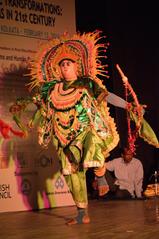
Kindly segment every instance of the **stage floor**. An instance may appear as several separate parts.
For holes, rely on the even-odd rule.
[[[0,213],[0,237],[3,239],[71,239],[159,239],[159,198],[153,198],[144,200],[118,201],[89,200],[89,214],[91,218],[91,223],[86,225],[80,225],[68,226],[64,224],[68,218],[76,215],[76,209],[74,206],[70,207],[63,207],[44,210],[36,211],[15,212],[7,213]]]

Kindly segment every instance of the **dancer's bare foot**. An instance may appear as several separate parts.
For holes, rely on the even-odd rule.
[[[69,220],[69,221],[65,224],[69,226],[79,224],[89,224],[90,223],[90,219],[88,215],[84,215],[86,216],[83,216],[82,221],[77,219],[79,218],[77,217],[78,218],[73,218]]]
[[[98,185],[99,195],[100,196],[102,196],[106,194],[106,192],[107,194],[109,190],[109,186],[107,185],[100,185],[99,187]]]

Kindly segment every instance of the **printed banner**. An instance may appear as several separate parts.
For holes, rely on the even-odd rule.
[[[0,0],[0,63],[0,73],[9,72],[13,70],[17,69],[19,64],[24,66],[37,50],[40,43],[51,38],[57,37],[64,32],[68,32],[71,34],[75,32],[75,5],[74,0],[57,0],[51,1],[47,0],[43,1],[39,0]]]
[[[0,212],[28,210],[55,207],[60,206],[75,205],[63,176],[59,173],[60,169],[59,162],[54,149],[51,144],[47,150],[42,149],[38,144],[37,134],[36,130],[32,130],[27,139],[20,138],[18,134],[19,130],[13,120],[9,111],[10,105],[14,103],[17,98],[27,98],[30,94],[26,86],[30,79],[28,75],[28,64],[35,54],[41,43],[58,36],[64,32],[68,32],[72,35],[75,31],[75,4],[74,0],[21,0],[0,0]],[[26,122],[35,109],[31,105],[25,115]]]

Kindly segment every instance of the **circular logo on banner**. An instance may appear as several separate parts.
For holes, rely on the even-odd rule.
[[[27,179],[23,179],[21,185],[21,192],[25,195],[29,195],[30,194],[32,189],[31,184],[31,182]]]
[[[50,157],[45,155],[41,155],[40,158],[36,159],[35,161],[35,165],[38,167],[46,168],[47,167],[51,167],[52,163],[52,158],[50,158]]]
[[[61,177],[58,177],[55,183],[55,185],[56,189],[62,188],[61,189],[64,187],[64,182]]]
[[[39,160],[40,160],[40,163],[41,167],[46,167],[50,165],[50,160],[47,156],[43,155],[42,155]]]

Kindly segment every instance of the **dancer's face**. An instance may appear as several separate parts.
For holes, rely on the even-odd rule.
[[[62,76],[66,81],[73,81],[77,79],[77,66],[76,62],[74,62],[70,60],[63,60],[60,64],[60,68]]]

